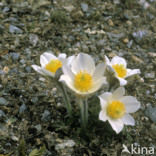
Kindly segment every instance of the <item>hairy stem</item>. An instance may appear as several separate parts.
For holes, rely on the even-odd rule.
[[[86,129],[88,122],[88,104],[87,99],[83,100],[85,99],[79,98],[80,111],[81,115],[81,125],[84,130],[86,130]]]
[[[56,79],[56,83],[59,88],[62,92],[64,101],[65,102],[67,111],[69,116],[71,117],[72,115],[72,109],[70,101],[65,87],[64,84],[63,85],[60,81],[59,83]]]

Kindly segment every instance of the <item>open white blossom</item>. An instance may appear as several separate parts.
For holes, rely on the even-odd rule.
[[[131,96],[124,96],[125,92],[125,89],[122,87],[120,87],[113,92],[114,93],[108,92],[106,92],[99,96],[101,106],[101,110],[99,114],[99,119],[105,122],[106,121],[108,120],[110,124],[116,133],[118,133],[123,129],[124,125],[130,125],[134,126],[135,125],[135,121],[134,118],[128,113],[133,113],[137,111],[140,107],[140,103],[135,97]]]
[[[40,62],[41,66],[36,65],[32,65],[33,69],[39,73],[43,75],[52,76],[50,77],[55,77],[55,75],[56,71],[62,67],[64,62],[65,62],[66,56],[66,54],[62,53],[57,56],[59,57],[57,57],[51,53],[47,52],[43,53],[40,57]]]
[[[127,63],[125,59],[121,57],[117,56],[114,56],[111,61],[109,60],[107,56],[105,56],[105,60],[108,67],[115,73],[115,77],[119,80],[120,84],[120,86],[123,86],[127,84],[127,82],[126,78],[130,77],[131,76],[136,74],[140,74],[140,70],[138,69],[128,69],[127,67]]]
[[[67,64],[63,66],[63,75],[61,75],[60,80],[61,81],[65,82],[66,85],[73,91],[80,95],[87,95],[96,92],[105,82],[106,84],[106,78],[102,75],[104,75],[105,66],[103,62],[95,67],[95,65],[94,61],[90,55],[83,53],[81,53],[71,59],[70,60],[70,65],[67,65]]]

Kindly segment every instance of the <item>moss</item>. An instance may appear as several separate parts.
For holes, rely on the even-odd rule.
[[[57,10],[53,11],[51,14],[51,18],[52,22],[60,24],[65,24],[69,22],[70,22],[70,18],[66,15],[65,11]]]

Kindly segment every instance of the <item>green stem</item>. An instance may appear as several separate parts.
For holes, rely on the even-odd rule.
[[[88,123],[88,99],[86,97],[84,105],[85,109],[85,114],[86,126]]]
[[[61,83],[56,80],[57,85],[62,92],[64,97],[65,98],[63,98],[66,105],[66,108],[69,116],[71,117],[72,115],[72,109],[70,101],[65,87],[64,88],[64,84]]]
[[[85,99],[85,102],[81,97],[79,100],[80,109],[81,117],[81,125],[84,130],[86,130],[86,129],[88,122],[88,106],[87,99]]]

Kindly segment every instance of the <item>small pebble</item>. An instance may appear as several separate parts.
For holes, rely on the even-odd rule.
[[[20,34],[24,32],[19,28],[13,25],[10,25],[9,28],[9,32],[11,33]]]
[[[112,20],[110,18],[108,21],[109,26],[114,26],[114,24]]]
[[[0,105],[6,105],[4,106],[8,105],[8,102],[5,98],[1,97],[0,98]]]
[[[124,40],[123,38],[123,43],[126,43],[126,45],[129,41],[128,37],[127,39],[126,37]]]

